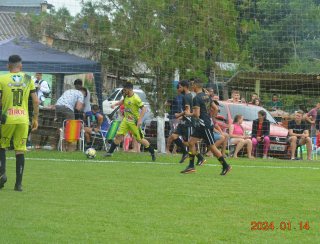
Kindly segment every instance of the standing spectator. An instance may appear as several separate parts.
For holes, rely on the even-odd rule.
[[[240,92],[237,90],[233,90],[231,95],[231,99],[228,99],[229,102],[237,103],[241,103],[242,102],[240,98]]]
[[[1,126],[0,153],[0,189],[3,188],[7,180],[6,173],[6,150],[10,145],[11,139],[13,136],[13,141],[16,160],[16,180],[14,188],[15,191],[22,191],[22,182],[25,160],[24,154],[26,150],[26,143],[28,135],[29,122],[28,109],[28,104],[29,94],[31,94],[33,105],[33,115],[31,123],[31,130],[36,130],[38,127],[39,101],[36,94],[36,89],[31,77],[21,71],[22,69],[22,60],[20,56],[16,55],[11,55],[8,60],[8,68],[10,72],[1,76],[0,79],[0,88],[2,109]]]
[[[86,94],[87,94],[85,98],[84,99],[84,104],[83,111],[84,113],[92,111],[91,110],[90,97],[90,93],[88,89],[84,88],[86,89]],[[83,81],[80,79],[76,79],[74,82],[75,89],[80,90],[83,86]],[[75,113],[75,119],[82,119],[83,121],[83,115],[82,111],[78,111],[76,108]]]
[[[82,87],[78,90],[74,89],[70,89],[64,92],[62,95],[57,101],[55,108],[56,108],[55,113],[56,113],[55,118],[56,116],[57,127],[61,127],[64,120],[67,119],[75,119],[75,112],[74,114],[75,109],[79,111],[83,110],[84,102],[84,97],[86,97],[87,93],[87,89],[83,87]],[[67,149],[72,149],[71,144],[72,143],[67,143]],[[51,146],[55,147],[55,144]]]
[[[38,99],[39,99],[39,104],[43,106],[44,104],[45,99],[50,96],[51,91],[50,87],[47,81],[43,80],[42,77],[42,73],[36,73],[35,76],[36,79],[35,82],[34,81],[36,87]]]
[[[258,94],[254,92],[255,93],[252,93],[250,102],[248,103],[251,104],[256,104],[254,103],[255,99],[259,99]]]
[[[318,102],[315,108],[312,109],[304,116],[305,120],[311,124],[311,137],[315,137],[316,135],[316,121],[317,115],[320,110],[320,102]]]
[[[209,87],[205,90],[207,90],[208,94],[212,101],[213,99],[214,101],[215,92],[213,88]]]
[[[230,126],[229,134],[231,139],[230,140],[230,144],[232,144],[236,145],[236,147],[233,156],[235,158],[239,157],[238,156],[239,151],[245,146],[247,147],[247,152],[248,158],[253,159],[252,152],[252,142],[250,137],[246,135],[245,136],[245,131],[242,126],[243,119],[243,115],[236,115],[233,122]]]
[[[308,126],[305,121],[302,120],[304,112],[299,110],[295,112],[295,119],[291,121],[289,121],[288,127],[289,131],[288,131],[290,147],[291,147],[291,159],[294,160],[296,151],[297,145],[305,145],[306,143],[307,149],[307,159],[311,161],[312,145],[311,138],[309,137],[309,133]]]
[[[177,88],[177,96],[176,96],[172,99],[167,100],[166,105],[170,106],[169,107],[168,119],[169,118],[171,132],[175,130],[179,122],[179,119],[176,118],[176,114],[181,113],[183,110],[183,105],[182,107],[183,99],[183,94],[182,96],[181,91],[179,88],[179,83],[176,88]],[[167,153],[169,153],[168,150]],[[171,142],[170,143],[171,145]]]
[[[266,104],[267,107],[269,111],[283,110],[282,109],[283,105],[281,101],[279,99],[277,94],[273,94],[272,96],[272,100]]]
[[[257,119],[253,121],[252,130],[252,146],[253,150],[252,152],[254,156],[256,152],[256,148],[258,144],[259,143],[263,143],[263,158],[266,159],[267,157],[270,144],[270,137],[269,139],[270,131],[270,122],[266,117],[266,113],[263,109],[258,112],[258,119]]]

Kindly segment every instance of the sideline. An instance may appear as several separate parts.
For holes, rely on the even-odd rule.
[[[161,162],[141,161],[132,161],[130,162],[126,161],[106,160],[101,160],[87,159],[83,160],[79,159],[58,159],[38,158],[26,158],[26,160],[46,161],[67,162],[76,162],[89,163],[87,162],[94,163],[119,163],[140,164],[151,164],[162,165],[175,166],[179,164]],[[315,167],[295,166],[272,166],[264,165],[266,166],[260,165],[243,165],[231,164],[233,168],[255,168],[276,169],[301,169],[316,170],[320,170],[320,167]],[[205,166],[214,167],[221,167],[221,165],[219,164],[205,164],[201,167]],[[15,160],[15,157],[9,157],[6,159],[11,160]]]

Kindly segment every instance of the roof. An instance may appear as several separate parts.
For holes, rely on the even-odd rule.
[[[28,36],[28,33],[26,29],[23,25],[20,25],[16,22],[14,13],[1,13],[0,11],[0,41],[8,39],[14,37],[23,35],[24,36]]]
[[[43,0],[1,0],[0,5],[1,6],[14,6],[31,7],[35,6],[39,8],[41,3],[46,2]]]
[[[296,94],[301,94],[320,95],[320,74],[295,73],[277,72],[253,72],[239,71],[232,77],[227,81],[228,88],[246,91],[254,91],[255,89],[256,81],[260,81],[260,91],[263,92],[277,93]]]
[[[54,73],[62,73],[66,74],[81,73],[100,73],[101,69],[100,64],[97,62],[83,58],[64,52],[58,50],[47,46],[39,42],[33,41],[25,37],[14,38],[0,42],[0,70],[7,70],[7,61],[9,56],[15,54],[20,55],[23,61],[23,70],[31,72]]]

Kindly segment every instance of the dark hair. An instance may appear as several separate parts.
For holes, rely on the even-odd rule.
[[[77,85],[82,86],[83,85],[83,81],[80,79],[76,79],[74,82],[75,87]]]
[[[18,55],[11,55],[8,60],[9,64],[14,64],[18,63],[22,61],[21,57]]]
[[[195,78],[193,84],[201,88],[203,87],[203,83],[199,78]]]
[[[253,105],[256,105],[256,101],[259,101],[259,106],[261,106],[261,100],[257,98],[255,98],[252,102]]]
[[[261,110],[257,113],[260,114],[262,116],[266,117],[266,112],[263,110]]]
[[[129,89],[133,89],[133,84],[130,82],[126,82],[123,86],[123,88]]]
[[[84,91],[85,93],[85,98],[87,96],[87,92],[88,93],[86,88],[82,87],[78,89],[80,90],[78,91]]]
[[[189,81],[187,80],[183,80],[179,82],[179,84],[180,86],[189,88]]]
[[[242,116],[243,117],[241,114],[236,114],[238,115],[235,115],[233,122],[234,123],[240,122],[239,121]]]
[[[95,104],[91,106],[91,110],[96,110],[94,111],[99,110],[99,106],[96,104]]]

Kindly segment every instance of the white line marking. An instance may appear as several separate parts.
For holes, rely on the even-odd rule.
[[[78,160],[72,159],[58,159],[38,158],[26,158],[26,160],[46,161],[67,162],[76,162],[93,163],[91,162],[98,163],[121,163],[142,164],[150,164],[163,165],[176,166],[181,164],[158,162],[146,162],[140,161],[142,162],[136,161],[132,161],[130,162],[126,161],[106,160],[100,160],[88,159],[84,160],[76,159]],[[234,167],[245,168],[258,168],[279,169],[301,169],[316,170],[320,170],[320,167],[315,167],[295,166],[276,166],[264,165],[266,166],[260,165],[239,165],[231,164],[234,169]],[[206,166],[215,167],[219,167],[222,165],[218,164],[206,164],[200,167]],[[8,157],[9,160],[15,160],[15,157]]]

